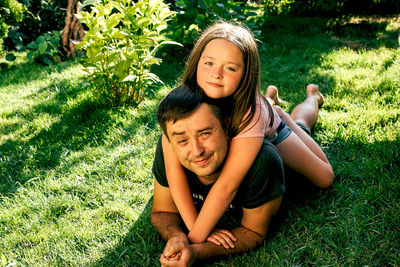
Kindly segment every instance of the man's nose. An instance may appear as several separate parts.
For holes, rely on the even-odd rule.
[[[193,156],[198,157],[202,155],[203,155],[203,154],[205,150],[203,144],[199,140],[195,140],[193,141],[192,142],[192,152]]]

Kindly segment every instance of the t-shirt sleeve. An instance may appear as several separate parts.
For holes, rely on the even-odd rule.
[[[268,141],[265,140],[256,159],[243,181],[238,193],[243,202],[241,207],[249,209],[256,208],[278,197],[282,196],[285,190],[284,179],[284,170],[282,160],[277,149]]]
[[[248,125],[237,135],[232,139],[246,138],[255,137],[259,137],[263,138],[266,137],[270,137],[274,135],[281,121],[279,116],[273,108],[273,114],[269,113],[267,105],[261,97],[263,96],[258,96],[256,103],[256,109],[253,117]],[[270,125],[270,120],[272,114],[274,116],[274,122],[272,128]],[[247,115],[250,111],[247,112],[246,117]]]
[[[164,160],[163,153],[162,149],[161,136],[160,137],[157,144],[155,155],[153,162],[152,171],[155,177],[155,178],[159,184],[165,187],[169,187],[166,175]]]

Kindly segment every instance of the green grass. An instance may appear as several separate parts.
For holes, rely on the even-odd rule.
[[[23,54],[19,54],[17,61],[0,74],[0,265],[35,266],[156,266],[164,245],[149,223],[153,180],[151,170],[153,154],[160,131],[155,116],[158,102],[171,88],[181,72],[182,64],[173,64],[171,59],[155,69],[166,84],[136,108],[110,108],[102,105],[91,94],[92,84],[86,80],[79,64],[70,61],[47,67],[27,63]],[[262,70],[261,74],[263,87],[274,83],[280,90],[280,96],[289,103],[284,107],[288,112],[304,97],[306,84],[317,83],[326,98],[314,136],[324,149],[334,168],[336,180],[331,189],[320,191],[303,184],[295,186],[288,185],[288,194],[263,246],[254,252],[206,261],[205,266],[242,266],[345,265],[400,266],[400,107],[400,75],[399,20],[387,18],[336,20],[300,18],[269,18],[263,28]]]

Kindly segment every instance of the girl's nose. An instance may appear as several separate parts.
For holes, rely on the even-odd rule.
[[[216,67],[216,68],[213,69],[212,73],[212,77],[216,79],[218,79],[222,78],[222,73],[221,68]]]

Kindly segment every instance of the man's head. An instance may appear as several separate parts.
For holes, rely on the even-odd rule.
[[[226,127],[221,109],[208,101],[201,89],[195,88],[190,88],[186,85],[182,85],[169,93],[160,103],[157,115],[159,124],[170,143],[173,149],[182,165],[199,176],[210,180],[214,180],[218,177],[220,168],[226,156],[228,147],[228,139]]]

